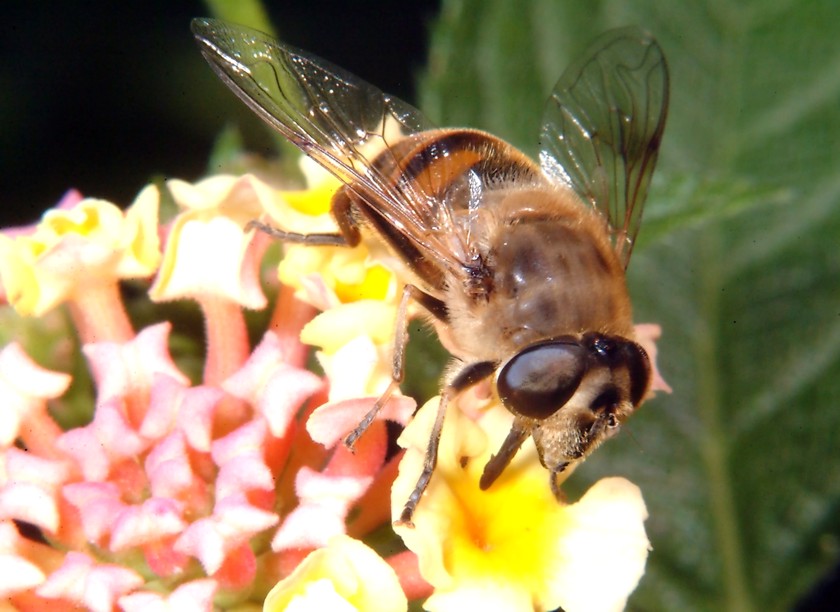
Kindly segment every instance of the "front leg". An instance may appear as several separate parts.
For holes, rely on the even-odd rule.
[[[441,435],[447,407],[450,402],[462,392],[492,375],[495,371],[498,363],[486,361],[468,364],[461,369],[447,386],[443,389],[436,416],[424,460],[423,469],[416,485],[405,505],[397,524],[413,527],[412,517],[420,500],[428,485],[436,466]]]
[[[392,365],[391,382],[356,428],[347,435],[344,440],[345,446],[352,450],[357,440],[367,429],[391,396],[399,387],[404,378],[405,370],[405,353],[408,340],[408,307],[412,299],[422,304],[424,300],[433,299],[413,285],[405,285],[402,294],[395,322],[395,334]]]

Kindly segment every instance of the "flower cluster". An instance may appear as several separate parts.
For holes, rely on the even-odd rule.
[[[452,408],[443,431],[438,468],[414,517],[415,527],[390,527],[415,483],[428,440],[436,399],[415,413],[415,401],[396,392],[351,452],[340,443],[389,385],[393,330],[401,284],[394,273],[364,250],[287,245],[278,269],[272,267],[269,237],[248,228],[258,217],[300,233],[335,231],[328,204],[337,183],[307,166],[308,189],[281,191],[252,176],[213,176],[195,184],[170,179],[164,187],[179,209],[172,220],[159,221],[159,187],[148,186],[124,212],[112,204],[70,192],[37,226],[0,232],[0,281],[6,304],[19,315],[7,328],[0,358],[0,562],[0,594],[18,610],[41,610],[46,605],[102,610],[320,609],[405,610],[410,600],[424,600],[428,610],[460,610],[467,605],[496,610],[620,609],[642,574],[649,546],[643,528],[645,509],[638,490],[625,480],[609,479],[596,484],[577,504],[563,505],[553,499],[534,451],[523,450],[491,491],[478,490],[479,471],[510,426],[509,415],[496,404],[465,394],[469,409]],[[204,325],[204,346],[195,342],[195,331],[172,315],[174,301],[197,303]],[[394,450],[385,419],[407,426]],[[307,367],[308,346],[315,346],[320,374]],[[77,345],[87,368],[74,359]]]

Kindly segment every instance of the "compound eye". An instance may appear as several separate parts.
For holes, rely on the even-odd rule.
[[[497,381],[497,390],[506,408],[516,415],[537,419],[546,419],[564,406],[576,391],[586,370],[586,349],[573,341],[549,341],[527,347],[513,357],[500,369]]]

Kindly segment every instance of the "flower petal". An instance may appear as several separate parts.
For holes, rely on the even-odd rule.
[[[268,423],[271,433],[276,437],[282,437],[285,433],[304,401],[323,387],[323,381],[311,372],[285,364],[280,341],[276,334],[267,332],[244,366],[222,384],[223,389],[234,396],[248,401],[259,408]]]
[[[113,398],[124,398],[138,391],[144,394],[150,392],[155,374],[164,374],[186,385],[190,383],[187,377],[180,372],[169,354],[168,339],[172,324],[161,323],[142,329],[132,341],[125,343],[105,342],[88,344],[82,349],[90,364],[98,391],[97,399],[101,402]]]
[[[51,533],[56,533],[60,526],[59,505],[56,495],[59,487],[70,475],[69,465],[65,462],[49,460],[15,448],[9,448],[5,454],[6,481],[0,489],[0,519],[12,518],[32,523]]]
[[[377,346],[368,336],[359,336],[343,345],[332,355],[325,352],[318,352],[317,357],[330,382],[329,399],[334,402],[339,400],[381,395],[392,382],[392,371],[390,355],[391,346]],[[302,334],[303,341],[307,342],[311,341]]]
[[[119,598],[119,607],[126,612],[179,612],[187,610],[195,612],[213,612],[213,599],[217,586],[216,581],[211,579],[200,579],[184,583],[179,586],[167,596],[158,593],[146,591],[137,592]]]
[[[186,499],[195,507],[202,507],[206,494],[202,494],[205,488],[204,482],[194,473],[184,440],[182,432],[175,432],[156,445],[147,455],[144,468],[148,478],[152,496]]]
[[[634,329],[637,342],[644,348],[648,355],[652,370],[652,380],[648,393],[648,397],[652,397],[657,391],[662,391],[666,393],[671,393],[672,389],[664,379],[657,366],[657,342],[661,335],[661,327],[657,324],[646,323],[644,324],[635,324]]]
[[[358,425],[373,406],[378,397],[363,397],[360,398],[330,402],[315,409],[307,420],[306,429],[312,439],[327,448],[331,448]],[[394,394],[386,403],[377,415],[377,419],[386,419],[402,424],[406,424],[416,408],[416,401],[412,398]]]
[[[31,419],[45,418],[46,400],[58,397],[66,391],[72,379],[68,374],[52,372],[42,368],[30,359],[19,344],[11,343],[0,352],[0,403],[3,407],[3,417],[0,421],[0,448],[5,448],[11,445],[20,434],[20,425]]]
[[[208,575],[213,575],[221,569],[229,555],[235,554],[242,545],[246,545],[252,536],[275,525],[279,519],[276,514],[264,511],[249,504],[244,497],[229,497],[217,504],[212,516],[195,521],[186,528],[175,544],[175,550],[196,557],[200,561]]]
[[[237,496],[255,490],[274,491],[273,475],[265,462],[264,447],[268,427],[263,419],[255,419],[213,443],[211,452],[214,462],[220,467],[216,480],[216,500],[222,500],[229,496]]]
[[[29,589],[43,583],[46,577],[42,570],[34,564],[16,555],[0,553],[0,597],[5,598]]]
[[[320,346],[327,354],[333,354],[352,340],[359,337],[367,337],[377,346],[391,346],[393,339],[396,311],[395,305],[375,300],[362,300],[334,307],[318,315],[303,328],[300,339],[305,343]]]
[[[572,523],[569,534],[563,539],[563,555],[574,560],[559,576],[555,586],[561,607],[571,612],[578,610],[608,611],[624,609],[628,597],[636,587],[643,574],[650,546],[643,525],[648,515],[640,490],[637,486],[622,478],[606,478],[595,483],[578,502],[568,508],[568,520]]]
[[[168,181],[167,186],[176,201],[184,210],[176,219],[169,234],[160,271],[150,291],[153,301],[163,301],[212,295],[226,298],[247,308],[259,309],[265,307],[266,299],[259,284],[258,273],[259,262],[252,237],[253,232],[245,229],[248,222],[261,216],[262,210],[258,192],[262,187],[255,177],[247,175],[242,177],[222,176],[211,177],[193,185],[177,180]]]
[[[150,444],[133,430],[124,415],[121,402],[109,401],[98,406],[92,422],[87,426],[73,429],[60,436],[56,443],[57,447],[73,457],[88,481],[100,481],[107,478],[113,466],[121,459],[135,457]]]
[[[9,597],[43,583],[46,578],[42,568],[27,559],[24,555],[29,543],[23,539],[15,525],[10,521],[0,521],[0,597]],[[34,560],[44,563],[45,559],[38,559],[30,554]]]
[[[193,448],[206,452],[210,447],[213,410],[224,395],[223,391],[217,388],[204,385],[190,388],[181,381],[164,374],[154,374],[148,410],[140,427],[140,432],[144,437],[158,441],[176,428],[182,433]]]
[[[150,543],[181,532],[186,527],[186,523],[181,517],[181,507],[175,500],[164,498],[151,498],[138,505],[125,507],[114,522],[111,532],[110,551],[117,552]]]
[[[141,576],[132,570],[116,565],[98,564],[90,557],[81,553],[69,552],[65,558],[64,564],[57,570],[50,574],[46,581],[36,591],[41,597],[66,599],[95,612],[110,612],[114,607],[119,597],[139,587],[144,582]]]
[[[264,612],[272,612],[292,609],[297,610],[363,610],[367,612],[396,612],[407,609],[407,602],[393,569],[371,549],[364,544],[346,536],[335,536],[327,547],[313,551],[290,575],[275,586],[265,599]]]
[[[276,551],[294,548],[319,548],[325,546],[332,536],[346,533],[345,519],[352,503],[362,496],[372,481],[372,477],[338,476],[318,472],[303,466],[296,476],[296,491],[301,502],[286,518],[272,540],[272,549]]]
[[[108,482],[81,482],[63,486],[62,493],[69,503],[78,509],[86,539],[90,542],[99,543],[106,534],[110,533],[115,521],[126,506],[121,499],[119,488],[115,484]]]

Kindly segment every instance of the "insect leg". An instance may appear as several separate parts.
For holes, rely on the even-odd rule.
[[[313,246],[349,246],[346,238],[341,234],[304,234],[282,230],[257,220],[252,220],[247,223],[245,230],[248,231],[254,229],[269,235],[273,238],[286,242],[298,243]]]
[[[392,375],[392,381],[384,392],[377,400],[356,428],[347,435],[344,441],[345,446],[352,450],[356,441],[367,429],[393,393],[398,388],[404,377],[405,351],[408,339],[408,306],[411,300],[417,298],[422,292],[412,285],[404,285],[395,323],[395,336],[393,352]]]
[[[260,231],[279,240],[313,246],[340,246],[353,247],[358,245],[361,240],[361,235],[352,213],[353,202],[347,194],[343,187],[333,197],[331,203],[331,212],[339,227],[339,233],[320,233],[304,234],[282,230],[257,220],[251,220],[245,226],[246,231],[253,229]]]
[[[442,393],[424,460],[423,469],[416,485],[405,505],[397,524],[413,527],[412,517],[421,498],[428,485],[436,466],[439,446],[446,409],[450,400],[466,389],[476,384],[494,373],[498,364],[494,362],[484,361],[471,363],[462,368],[454,378],[445,388]]]

